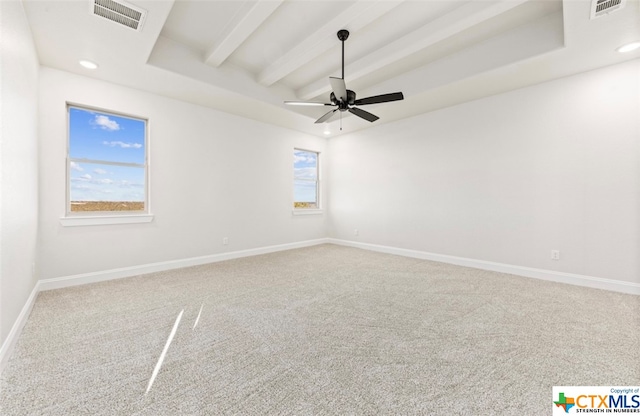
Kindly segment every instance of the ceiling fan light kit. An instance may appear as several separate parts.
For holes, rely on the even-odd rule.
[[[355,92],[346,88],[346,84],[344,78],[344,42],[349,38],[349,30],[342,29],[337,32],[337,37],[342,43],[342,78],[332,77],[329,78],[332,90],[330,97],[330,103],[295,101],[284,101],[288,105],[312,105],[331,106],[336,107],[325,114],[314,122],[318,124],[326,122],[338,111],[341,113],[346,111],[372,123],[380,118],[377,116],[359,108],[358,106],[396,101],[404,99],[403,92],[398,92],[368,97],[361,99],[357,99]]]

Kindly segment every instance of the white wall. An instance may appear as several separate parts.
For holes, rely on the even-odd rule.
[[[292,216],[293,183],[293,148],[297,147],[324,152],[326,140],[183,102],[48,68],[41,68],[39,135],[40,153],[40,209],[41,279],[52,278],[207,255],[322,238],[326,236],[326,215]],[[152,223],[141,224],[77,227],[63,227],[59,221],[65,210],[66,101],[149,118],[151,210],[155,217]],[[222,237],[229,237],[229,245],[222,246]]]
[[[36,260],[38,188],[37,159],[37,117],[38,61],[32,37],[21,1],[3,0],[0,4],[0,194],[0,346],[4,341],[36,283],[32,267]]]
[[[640,283],[640,85],[640,60],[630,62],[479,100],[333,139],[329,141],[330,167],[329,197],[331,217],[330,236],[347,240],[616,280]],[[561,250],[561,261],[550,260],[550,250]]]

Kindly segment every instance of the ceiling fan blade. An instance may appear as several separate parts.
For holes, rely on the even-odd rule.
[[[317,120],[316,119],[315,124],[319,124],[324,122],[331,118],[338,109],[337,107],[336,109],[332,110],[325,114]]]
[[[370,122],[374,122],[380,118],[378,117],[373,114],[358,108],[349,108],[348,111],[353,114],[366,120]]]
[[[331,106],[334,104],[328,103],[316,102],[296,101],[284,101],[284,104],[288,105],[307,106]]]
[[[394,101],[403,100],[404,97],[402,92],[396,92],[394,93],[384,94],[375,96],[367,97],[360,99],[355,100],[355,105],[362,105],[382,103]]]
[[[347,102],[347,92],[345,80],[341,78],[330,77],[329,79],[333,91],[336,98],[345,102]]]

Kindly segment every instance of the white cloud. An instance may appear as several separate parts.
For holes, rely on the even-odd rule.
[[[307,167],[303,168],[294,168],[294,178],[297,179],[316,179],[317,177],[317,169],[314,167]]]
[[[294,152],[294,163],[296,164],[301,162],[308,163],[314,163],[315,165],[316,159],[316,155],[313,153],[301,151],[296,151],[298,152]]]
[[[107,174],[108,172],[106,170],[98,168],[97,168],[92,171],[95,173],[101,175]]]
[[[111,120],[108,116],[102,115],[96,115],[92,123],[102,129],[110,131],[115,131],[120,130],[120,126],[115,120]]]
[[[72,177],[69,179],[73,182],[86,182],[84,183],[91,181],[91,176],[89,175],[83,175],[79,177]],[[88,178],[86,177],[89,176]]]
[[[71,163],[70,161],[70,168],[73,170],[80,171],[84,171],[84,169],[77,163],[72,161]]]
[[[121,180],[116,183],[115,183],[118,187],[123,189],[140,188],[144,188],[144,184],[132,182],[127,180]]]
[[[295,155],[294,156],[294,163],[304,162],[307,163],[311,163],[315,162],[315,158],[297,154]]]
[[[114,147],[118,146],[122,148],[134,148],[138,149],[142,147],[142,144],[138,143],[127,143],[120,141],[103,141],[103,145],[108,145],[106,146]]]
[[[80,178],[83,178],[87,180],[93,179],[91,178],[93,177],[89,174],[85,174],[80,176],[82,177]]]
[[[109,179],[99,179],[95,182],[102,184],[113,184],[113,180]]]

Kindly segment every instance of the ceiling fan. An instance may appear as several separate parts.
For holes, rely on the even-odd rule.
[[[380,118],[377,116],[361,109],[358,106],[396,101],[404,99],[403,92],[398,92],[367,97],[360,99],[356,99],[356,95],[354,91],[347,89],[344,79],[344,42],[349,38],[349,30],[342,29],[337,32],[337,37],[342,43],[342,78],[332,77],[329,78],[332,90],[330,97],[331,103],[298,101],[285,101],[285,104],[290,105],[334,106],[336,107],[315,121],[316,125],[327,121],[339,110],[341,113],[347,111],[372,123]]]

